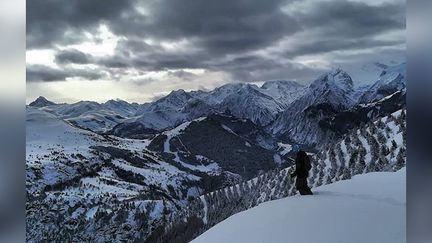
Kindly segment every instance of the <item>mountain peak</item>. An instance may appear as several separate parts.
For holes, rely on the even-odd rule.
[[[282,86],[286,87],[290,87],[299,88],[304,86],[295,81],[287,80],[268,80],[270,81],[265,81],[263,85],[260,87],[263,89],[269,89],[274,87],[275,88],[279,88]]]
[[[311,88],[314,89],[324,89],[322,88],[329,89],[340,89],[344,91],[349,93],[353,91],[353,81],[350,75],[345,71],[340,68],[337,68],[333,70],[326,73],[321,76],[311,84]]]
[[[232,83],[227,83],[215,89],[216,90],[236,90],[244,87],[250,84],[246,83],[240,82],[230,82]]]
[[[353,81],[351,77],[348,73],[343,70],[339,68],[337,68],[332,74],[334,83],[339,87],[347,91],[352,90],[353,88]]]
[[[170,92],[170,95],[183,95],[187,93],[184,89],[177,89],[179,90],[174,90]]]
[[[113,103],[121,103],[126,102],[126,101],[119,98],[114,98],[116,99],[111,99],[106,102]]]
[[[111,99],[105,102],[105,105],[112,105],[116,106],[123,105],[128,105],[130,104],[126,101],[119,98],[115,98],[117,99]]]
[[[29,106],[38,107],[43,107],[51,105],[55,105],[56,103],[50,101],[44,97],[43,96],[39,96],[38,98],[29,104]]]

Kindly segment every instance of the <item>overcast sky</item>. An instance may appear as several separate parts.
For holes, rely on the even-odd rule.
[[[27,102],[40,95],[57,102],[71,102],[81,100],[105,101],[114,97],[137,102],[145,102],[168,93],[174,89],[210,89],[228,82],[255,82],[278,79],[293,80],[307,84],[324,72],[337,67],[347,70],[353,77],[357,85],[372,82],[378,71],[374,63],[396,64],[405,61],[405,2],[397,0],[367,0],[360,1],[328,0],[131,0],[32,0],[27,2]]]

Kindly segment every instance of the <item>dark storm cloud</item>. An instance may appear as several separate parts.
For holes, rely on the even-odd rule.
[[[323,71],[301,65],[295,65],[291,63],[282,63],[283,58],[275,58],[263,57],[255,55],[250,55],[248,56],[236,58],[230,61],[211,65],[210,69],[223,70],[230,73],[232,77],[235,81],[245,81],[252,82],[262,80],[267,80],[284,79],[293,80],[295,79],[302,82],[307,81],[316,76]]]
[[[129,0],[106,0],[102,1],[98,0],[69,0],[65,1],[51,0],[32,0],[27,2],[27,44],[28,48],[36,48],[51,47],[55,44],[79,43],[87,38],[82,35],[85,31],[90,32],[94,32],[100,23],[108,22],[118,17],[123,13],[130,11],[135,1]]]
[[[178,70],[180,71],[170,71],[169,70],[168,75],[182,79],[187,81],[192,79],[198,76],[194,74],[193,73],[182,70]]]
[[[323,71],[314,68],[293,64],[290,60],[303,55],[328,53],[338,50],[359,50],[380,47],[390,47],[403,44],[405,39],[380,39],[378,36],[394,30],[403,30],[405,26],[405,6],[403,2],[390,2],[379,5],[368,5],[367,3],[335,0],[329,1],[310,1],[301,7],[287,12],[281,9],[295,0],[224,0],[214,1],[192,0],[151,0],[147,1],[91,0],[72,0],[66,1],[44,0],[30,0],[27,5],[28,23],[27,38],[28,48],[53,48],[70,43],[79,43],[90,38],[94,41],[98,39],[97,30],[100,24],[105,24],[113,34],[121,38],[118,43],[113,55],[96,58],[76,50],[68,50],[57,52],[55,62],[65,69],[39,70],[30,70],[30,79],[55,80],[64,80],[72,75],[95,78],[91,75],[76,75],[77,70],[72,70],[65,64],[94,64],[100,67],[99,73],[107,72],[121,74],[132,68],[139,71],[154,71],[191,68],[228,72],[235,80],[254,80],[272,78],[306,77],[310,73],[314,74]],[[270,53],[265,49],[288,40],[290,44]],[[185,42],[178,48],[168,49],[160,43],[165,42]],[[96,35],[93,37],[83,35],[86,31]]]
[[[130,40],[120,40],[118,43],[113,56],[107,56],[100,58],[93,58],[95,63],[104,67],[111,68],[136,68],[140,70],[154,71],[158,71],[171,69],[194,68],[203,68],[207,67],[206,62],[210,61],[213,59],[217,59],[209,53],[203,50],[180,49],[178,50],[166,50],[159,44],[147,44],[145,41],[137,39],[132,39]]]
[[[87,69],[75,69],[69,68],[57,69],[42,65],[27,65],[26,71],[27,81],[32,82],[42,81],[46,82],[55,81],[64,81],[68,78],[74,77],[83,78],[89,80],[96,80],[105,77],[105,74],[97,70]]]
[[[376,40],[365,38],[348,39],[334,38],[330,38],[322,37],[320,38],[312,39],[297,43],[290,46],[290,50],[285,52],[285,57],[289,58],[304,55],[325,53],[340,50],[357,50],[376,47],[380,47],[393,46],[405,43],[405,40]]]
[[[55,62],[59,64],[66,64],[70,63],[79,64],[87,64],[91,63],[92,59],[92,56],[75,49],[70,49],[66,50],[63,50],[56,53],[55,58]]]
[[[125,68],[132,67],[127,60],[118,60],[121,59],[115,56],[113,57],[103,58],[98,61],[98,64],[104,67],[111,68]]]
[[[326,53],[341,50],[359,50],[378,47],[396,46],[405,43],[405,38],[379,39],[377,37],[390,31],[401,31],[405,29],[405,5],[401,2],[389,2],[378,5],[370,5],[361,2],[341,1],[324,1],[315,3],[306,9],[301,9],[292,13],[301,24],[305,30],[306,35],[294,40],[285,52],[285,57],[291,58],[304,55]]]
[[[367,3],[350,1],[335,1],[329,1],[315,2],[306,10],[295,12],[296,19],[301,22],[304,27],[310,29],[314,29],[328,36],[333,35],[340,37],[365,37],[383,33],[390,30],[401,29],[405,29],[405,5],[402,1],[392,2],[387,2],[380,5],[368,5]]]
[[[156,45],[150,45],[145,42],[141,39],[137,39],[129,38],[127,39],[119,40],[117,44],[115,49],[116,53],[117,53],[124,56],[129,57],[132,55],[138,55],[143,53],[159,51],[163,51],[163,50],[160,46]]]
[[[197,55],[179,54],[160,53],[156,53],[150,52],[138,56],[130,57],[119,55],[110,56],[99,58],[93,58],[95,64],[99,65],[103,68],[109,68],[120,69],[133,68],[144,71],[160,71],[173,69],[196,68],[204,68],[208,67],[202,61],[203,61],[202,57]]]
[[[237,52],[265,46],[277,40],[285,35],[299,30],[299,26],[293,18],[283,13],[280,8],[287,0],[249,1],[243,0],[233,1],[229,0],[211,1],[191,0],[187,1],[177,0],[143,1],[136,5],[134,1],[123,1],[111,0],[102,2],[94,0],[72,0],[67,2],[48,0],[32,0],[27,4],[28,48],[47,47],[59,43],[63,44],[80,42],[86,38],[81,34],[85,31],[93,33],[100,23],[106,24],[114,33],[128,38],[134,36],[169,40],[190,39],[212,52]],[[138,5],[148,9],[149,15],[140,14],[137,10]]]
[[[299,24],[291,17],[282,12],[281,7],[289,1],[283,0],[269,0],[265,1],[259,0],[226,0],[212,1],[192,0],[187,1],[179,0],[162,0],[151,9],[152,15],[150,20],[149,31],[155,36],[167,39],[178,39],[187,38],[195,40],[197,44],[203,47],[208,51],[214,53],[232,53],[264,47],[278,40],[284,36],[294,33],[300,29]]]

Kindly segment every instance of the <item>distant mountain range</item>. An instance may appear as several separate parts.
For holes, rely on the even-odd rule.
[[[389,114],[404,105],[404,95],[406,91],[406,63],[395,66],[385,67],[381,74],[373,85],[365,87],[355,88],[351,76],[340,68],[324,74],[315,80],[307,87],[292,81],[267,81],[260,87],[254,84],[242,83],[230,83],[210,91],[191,91],[177,90],[153,102],[144,104],[130,103],[120,100],[111,100],[101,104],[90,101],[82,101],[72,104],[56,104],[43,97],[37,99],[29,105],[51,113],[62,119],[66,120],[79,127],[101,133],[111,134],[122,137],[137,138],[146,138],[163,131],[174,128],[182,123],[213,114],[224,114],[243,119],[248,119],[274,136],[286,142],[297,143],[316,148],[326,143],[325,139],[332,139],[343,134],[345,128],[332,127],[332,121],[337,121],[340,114],[349,112],[354,113],[367,104],[377,102],[375,105],[386,103],[386,99],[397,91],[401,91],[398,105],[385,112]],[[374,117],[361,117],[360,123]],[[360,122],[353,119],[353,123]],[[391,103],[395,102],[394,97]]]

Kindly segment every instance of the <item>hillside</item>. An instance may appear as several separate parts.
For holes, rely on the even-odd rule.
[[[359,174],[382,171],[396,171],[406,165],[406,129],[405,110],[400,110],[387,117],[382,118],[364,125],[359,130],[354,130],[339,141],[329,146],[323,151],[312,157],[312,168],[309,175],[309,185],[315,187],[336,182],[342,180],[347,180]],[[209,229],[218,223],[237,213],[251,208],[268,201],[295,195],[296,191],[294,186],[295,180],[290,175],[291,167],[283,169],[276,169],[260,175],[248,181],[244,181],[236,185],[224,188],[203,195],[189,203],[188,210],[182,210],[162,235],[158,235],[157,239],[163,242],[185,242],[190,240]]]
[[[296,196],[268,202],[246,211],[237,214],[216,225],[193,241],[193,243],[232,242],[240,243],[285,242],[309,243],[346,242],[358,243],[369,242],[405,242],[406,200],[405,190],[406,186],[406,169],[404,168],[396,172],[378,172],[355,176],[352,180],[340,181],[336,183],[315,188],[313,196]]]
[[[26,126],[27,130],[26,157],[26,186],[27,196],[26,211],[28,238],[35,241],[74,241],[77,234],[84,241],[113,241],[129,238],[144,238],[156,226],[170,220],[168,214],[186,205],[190,197],[198,197],[204,190],[203,177],[208,181],[212,181],[212,176],[218,178],[217,166],[203,173],[192,167],[187,168],[179,166],[161,158],[146,149],[149,141],[124,139],[100,135],[93,132],[80,129],[50,113],[28,106]]]

